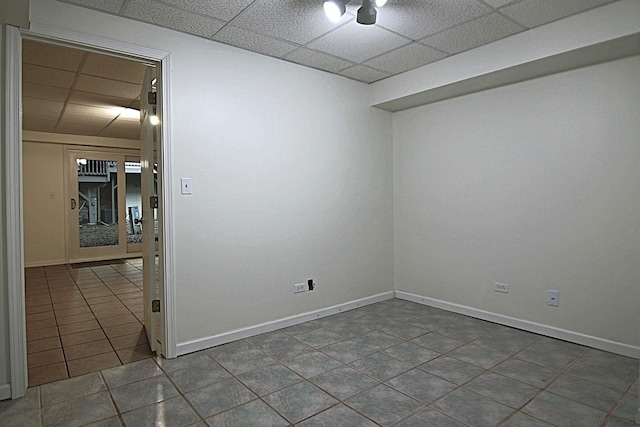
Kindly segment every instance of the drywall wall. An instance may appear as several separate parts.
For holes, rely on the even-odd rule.
[[[636,116],[640,108],[640,57],[633,57],[436,103],[394,114],[394,131],[395,287],[399,290],[632,346],[638,346],[640,284],[640,224],[637,214],[640,210],[640,126]],[[547,289],[560,290],[560,308],[548,307],[545,300]],[[493,282],[510,284],[509,294],[494,293]]]
[[[173,204],[167,208],[176,226],[172,236],[175,249],[175,286],[178,344],[388,291],[393,289],[391,114],[368,107],[368,86],[351,80],[222,45],[210,41],[49,0],[38,0],[31,2],[31,22],[141,45],[171,53],[171,110],[169,119],[172,137]],[[293,284],[313,277],[319,285],[314,292],[293,295]],[[193,178],[193,195],[179,195],[179,177]]]
[[[63,164],[63,145],[32,142],[23,142],[23,207],[24,241],[24,257],[25,267],[34,266],[60,264],[65,263],[65,210]]]

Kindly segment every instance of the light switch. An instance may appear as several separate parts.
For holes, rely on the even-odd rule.
[[[192,194],[192,182],[191,178],[181,178],[181,194],[184,195],[188,195]]]

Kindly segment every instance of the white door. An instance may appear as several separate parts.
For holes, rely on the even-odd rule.
[[[152,351],[158,350],[158,315],[153,309],[153,300],[159,300],[156,277],[157,275],[156,238],[157,219],[157,205],[151,202],[157,197],[154,176],[156,165],[154,158],[154,133],[151,118],[154,114],[153,107],[148,101],[148,94],[152,92],[153,69],[149,67],[146,73],[141,92],[140,98],[141,108],[141,151],[140,155],[141,171],[142,216],[141,221],[142,230],[143,276],[144,320],[144,324],[149,343]]]

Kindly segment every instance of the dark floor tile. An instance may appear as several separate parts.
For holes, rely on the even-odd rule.
[[[342,404],[340,404],[318,414],[297,425],[303,427],[334,427],[338,426],[361,427],[376,427],[375,423],[354,411],[350,408]]]
[[[206,418],[217,414],[253,400],[258,397],[234,378],[229,378],[185,394],[185,397],[202,417]]]
[[[314,415],[336,404],[336,400],[315,386],[307,382],[302,382],[266,396],[264,398],[265,401],[291,423],[296,423]]]
[[[397,422],[406,417],[422,405],[420,402],[405,395],[385,385],[379,385],[372,389],[356,396],[346,401],[348,405],[377,423],[384,426],[388,426]]]
[[[346,366],[342,366],[314,377],[309,380],[330,394],[340,400],[344,400],[372,387],[380,383],[378,381],[356,370]]]
[[[417,367],[420,369],[430,373],[446,380],[460,385],[468,381],[484,372],[484,370],[474,365],[446,356],[442,356]]]
[[[436,376],[423,371],[419,369],[413,369],[386,382],[387,385],[424,403],[429,403],[439,398],[445,394],[455,389],[458,385],[444,380]]]
[[[427,427],[431,426],[444,427],[465,427],[465,425],[431,408],[426,408],[411,416],[399,424],[398,427]]]
[[[289,423],[261,400],[255,400],[236,407],[228,411],[219,414],[207,419],[207,423],[212,427],[247,426],[282,427],[289,425]]]
[[[286,366],[300,375],[306,378],[310,378],[325,372],[336,368],[343,365],[342,363],[318,351],[315,351],[288,358],[282,360],[282,364]]]
[[[305,379],[281,364],[272,364],[238,375],[238,379],[241,381],[255,393],[261,396],[274,392],[304,380]]]
[[[514,357],[493,368],[492,371],[519,381],[524,382],[538,388],[545,388],[559,373],[559,371],[554,370],[543,367],[518,359]]]
[[[375,352],[375,350],[363,344],[350,340],[345,340],[324,347],[319,350],[324,353],[344,363],[349,363],[351,362],[369,355]]]
[[[466,424],[481,427],[494,427],[513,413],[513,409],[470,391],[463,389],[459,389],[452,392],[441,399],[435,402],[432,406],[447,415]]]
[[[604,419],[607,413],[548,392],[542,392],[533,401],[523,408],[523,412],[560,427],[569,427],[598,426]]]
[[[187,403],[181,396],[177,396],[151,405],[144,406],[121,415],[127,426],[162,426],[181,427],[191,425],[199,420],[199,418]]]
[[[409,365],[383,353],[375,353],[371,355],[353,362],[350,365],[356,369],[380,381],[385,381],[411,369],[411,365]]]
[[[477,393],[513,408],[520,408],[538,393],[540,389],[495,373],[490,372],[486,372],[465,385],[464,388]]]

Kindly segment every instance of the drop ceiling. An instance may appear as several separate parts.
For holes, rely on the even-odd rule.
[[[351,1],[344,17],[337,23],[330,22],[324,14],[321,0],[58,0],[65,2],[190,34],[368,83],[374,82],[559,19],[616,1],[612,0],[391,0],[379,10],[376,24],[368,26],[357,24],[354,19],[362,0]],[[147,65],[126,59],[49,44],[25,40],[23,48],[23,126],[25,130],[130,139],[139,139],[139,119],[135,111],[139,106],[140,85]]]

